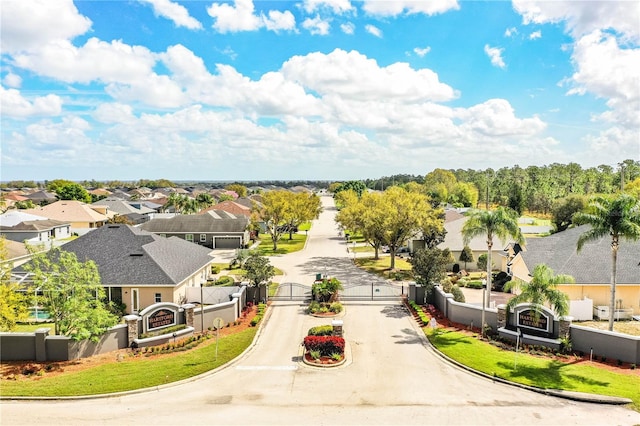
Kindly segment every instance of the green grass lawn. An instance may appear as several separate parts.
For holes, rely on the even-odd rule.
[[[139,358],[126,358],[120,362],[110,363],[90,369],[56,376],[47,377],[46,373],[37,380],[3,380],[0,392],[1,396],[69,396],[92,395],[118,392],[156,386],[192,377],[214,369],[234,359],[248,347],[254,338],[257,328],[253,327],[241,332],[220,338],[218,345],[218,356],[216,360],[215,353],[216,347],[215,343],[200,346],[182,354],[151,359]]]
[[[356,265],[370,273],[378,275],[385,278],[393,278],[399,273],[402,279],[410,279],[412,269],[412,265],[404,259],[396,257],[395,262],[395,271],[390,271],[390,266],[391,258],[387,255],[376,260],[372,257],[368,258],[356,258]],[[390,276],[394,273],[394,277]]]
[[[14,329],[10,332],[20,333],[24,333],[26,332],[31,333],[40,328],[51,328],[49,335],[54,335],[54,324],[51,322],[47,323],[45,322],[40,323],[18,323]]]
[[[425,327],[425,333],[433,345],[447,356],[478,371],[510,381],[544,389],[556,389],[629,398],[633,401],[633,409],[640,412],[640,374],[627,374],[617,373],[593,366],[577,358],[569,356],[568,363],[521,353],[517,354],[517,367],[514,367],[516,356],[515,352],[503,350],[473,337],[454,331],[438,330],[434,331]]]
[[[280,254],[286,254],[298,251],[303,249],[307,238],[305,234],[295,233],[292,236],[292,240],[289,240],[289,233],[283,234],[277,244],[277,250],[273,251],[273,243],[269,234],[259,234],[260,242],[258,249],[262,255],[269,256]]]

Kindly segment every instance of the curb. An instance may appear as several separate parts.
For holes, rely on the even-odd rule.
[[[557,389],[545,389],[514,382],[476,370],[449,357],[433,346],[421,328],[417,325],[415,320],[411,318],[412,325],[419,334],[424,346],[429,348],[437,355],[445,361],[456,367],[495,382],[550,396],[581,402],[610,405],[625,405],[633,403],[632,399],[603,395],[568,391]],[[409,313],[411,313],[410,309],[405,306]]]

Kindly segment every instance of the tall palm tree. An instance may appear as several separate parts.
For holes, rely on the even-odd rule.
[[[505,285],[505,289],[520,288],[520,293],[509,300],[506,307],[510,310],[518,304],[525,302],[530,302],[536,315],[539,315],[542,306],[546,304],[550,305],[558,316],[564,316],[569,312],[568,296],[557,288],[557,284],[570,283],[576,282],[570,275],[554,275],[554,271],[545,264],[538,264],[534,269],[530,283],[511,281]]]
[[[518,217],[515,211],[503,207],[499,207],[494,211],[484,210],[473,210],[461,231],[465,245],[468,245],[474,237],[486,235],[487,249],[487,275],[486,284],[483,288],[482,317],[482,323],[481,330],[484,335],[485,317],[485,307],[488,305],[486,288],[491,288],[492,253],[493,241],[494,235],[504,241],[508,237],[513,238],[518,244],[524,244],[524,239],[518,225]]]
[[[612,266],[610,284],[611,289],[609,309],[609,330],[613,332],[615,305],[616,279],[617,265],[617,254],[621,238],[631,241],[640,240],[640,200],[628,194],[622,193],[613,198],[599,197],[594,198],[588,205],[585,211],[576,213],[572,221],[577,224],[587,224],[592,227],[580,236],[577,242],[577,251],[580,252],[586,242],[599,240],[607,235],[611,235],[611,254]]]

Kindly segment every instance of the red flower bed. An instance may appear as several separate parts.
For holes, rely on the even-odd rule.
[[[345,342],[344,338],[336,336],[306,336],[303,342],[304,346],[307,351],[319,351],[322,356],[329,356],[334,353],[344,354]]]

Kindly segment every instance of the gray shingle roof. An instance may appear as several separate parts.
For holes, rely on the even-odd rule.
[[[212,210],[205,214],[191,215],[178,215],[169,219],[154,219],[142,225],[141,228],[147,231],[157,233],[243,233],[246,229],[250,220],[244,216],[240,217],[224,211],[218,210]]]
[[[536,265],[543,263],[550,267],[557,274],[565,274],[573,276],[578,284],[605,284],[610,282],[611,266],[611,238],[607,236],[595,242],[585,244],[578,255],[576,247],[578,238],[590,228],[586,224],[542,238],[531,238],[527,240],[526,251],[521,253],[523,260],[531,272]],[[640,242],[634,242],[622,239],[619,246],[617,261],[617,284],[640,284]]]
[[[127,225],[105,225],[62,246],[63,250],[74,252],[81,261],[93,260],[98,266],[103,285],[108,286],[131,285],[149,286],[160,285],[177,285],[213,260],[209,249],[178,238],[163,238]]]

